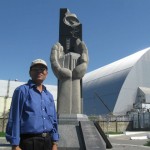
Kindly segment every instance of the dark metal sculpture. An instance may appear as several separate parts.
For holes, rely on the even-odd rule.
[[[60,9],[60,16],[59,33],[59,41],[62,46],[63,46],[65,54],[71,52],[75,52],[75,44],[77,39],[78,39],[82,40],[82,25],[79,21],[76,15],[71,13],[70,12],[68,9],[64,8],[62,9]]]

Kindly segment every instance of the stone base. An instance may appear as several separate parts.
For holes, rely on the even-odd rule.
[[[87,116],[82,114],[62,114],[58,116],[58,121],[59,123],[58,128],[60,136],[60,140],[58,144],[58,149],[61,150],[95,150],[95,148],[97,149],[106,150],[106,144],[101,136],[98,131],[93,122],[89,120]]]
[[[85,149],[82,147],[84,147],[82,142],[79,126],[73,125],[68,124],[70,125],[65,124],[67,125],[62,124],[64,125],[59,125],[59,129],[60,139],[58,145],[59,148],[57,149],[62,150],[78,150]]]
[[[58,121],[59,125],[65,124],[63,125],[70,124],[79,125],[79,121],[88,121],[88,119],[87,115],[81,114],[60,114],[58,117]]]

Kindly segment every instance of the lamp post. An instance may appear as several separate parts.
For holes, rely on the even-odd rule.
[[[4,108],[3,115],[2,128],[2,132],[4,132],[5,127],[6,113],[7,100],[9,96],[9,90],[10,84],[10,80],[9,78],[7,85],[7,92],[5,97],[4,98]]]

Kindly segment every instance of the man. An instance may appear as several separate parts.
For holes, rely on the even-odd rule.
[[[28,83],[20,86],[15,90],[13,95],[12,102],[10,110],[9,118],[6,129],[6,139],[10,142],[12,146],[12,150],[57,150],[57,142],[59,138],[57,127],[57,118],[53,97],[43,84],[43,82],[46,78],[48,73],[48,70],[47,65],[45,61],[40,59],[35,59],[31,64],[29,72],[31,78],[32,79],[28,81]]]

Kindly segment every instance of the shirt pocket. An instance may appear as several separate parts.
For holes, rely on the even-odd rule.
[[[49,100],[45,100],[45,106],[47,114],[49,117],[53,117],[54,115],[54,110],[55,112],[54,107],[54,103],[50,98]]]

